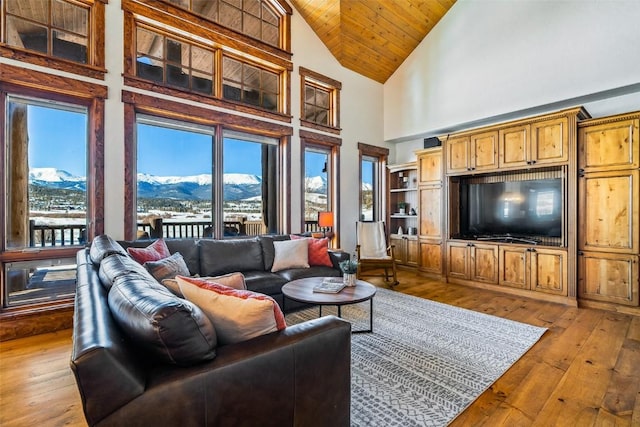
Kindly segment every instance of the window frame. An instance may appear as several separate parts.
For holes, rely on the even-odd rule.
[[[341,134],[340,121],[340,92],[342,88],[342,83],[338,81],[303,67],[299,67],[300,81],[300,122],[301,126],[334,134]],[[306,119],[305,101],[306,85],[325,90],[329,93],[329,100],[328,125],[317,123]]]
[[[291,127],[204,108],[175,101],[165,100],[159,103],[157,98],[148,95],[124,90],[122,94],[124,104],[125,128],[124,136],[125,152],[125,182],[124,225],[125,239],[134,240],[136,235],[136,167],[137,161],[135,128],[137,115],[141,114],[170,120],[207,126],[215,130],[214,150],[221,150],[225,130],[261,135],[279,140],[278,160],[280,173],[278,187],[281,195],[278,208],[278,228],[280,232],[287,232],[290,224],[290,212],[287,208],[290,203],[290,147]],[[217,224],[223,223],[221,198],[222,184],[215,184],[214,196],[219,199],[211,202],[215,208],[212,214],[212,223]],[[222,177],[221,164],[214,168],[213,181],[220,183]],[[216,227],[213,238],[223,238],[221,227]],[[214,157],[214,163],[223,157],[218,152]]]
[[[0,119],[3,130],[5,125],[6,99],[9,94],[18,97],[33,98],[87,107],[87,206],[86,210],[87,220],[87,241],[91,241],[96,236],[104,233],[104,116],[107,87],[61,76],[57,76],[0,63]],[[33,261],[74,257],[82,246],[76,245],[71,246],[39,247],[35,250],[20,248],[7,248],[4,239],[0,242],[0,276],[4,277],[4,264],[10,262]],[[6,307],[6,297],[4,287],[0,291],[0,318],[11,317],[17,314],[31,314],[44,309],[63,310],[73,306],[73,299],[60,300],[14,307]],[[6,195],[6,184],[5,169],[7,165],[3,162],[0,166],[0,192]],[[0,199],[0,217],[4,228],[6,225],[6,197]],[[0,154],[5,158],[6,141],[4,131],[0,137]]]
[[[373,221],[379,221],[384,220],[386,213],[387,177],[386,173],[389,151],[388,149],[363,143],[358,143],[359,156],[358,161],[359,175],[358,218],[361,218],[363,208],[362,201],[363,194],[362,191],[363,178],[362,169],[362,162],[365,157],[378,159],[374,168],[374,187],[372,191],[373,195]]]
[[[328,176],[328,187],[327,191],[328,207],[333,213],[335,222],[333,230],[334,234],[332,241],[333,247],[340,247],[340,149],[342,145],[342,139],[301,129],[299,131],[301,150],[300,163],[301,179],[304,180],[306,171],[305,156],[307,148],[315,148],[329,153],[328,159],[331,163],[327,167],[332,176]],[[301,184],[301,202],[300,206],[301,218],[301,229],[305,230],[305,220],[304,216],[305,202],[305,186]]]
[[[15,59],[32,64],[93,78],[103,80],[107,72],[105,61],[105,5],[109,0],[63,0],[69,3],[73,3],[86,6],[88,10],[88,33],[87,60],[86,64],[10,45],[5,41],[6,21],[6,1],[2,1],[2,9],[0,13],[2,17],[2,26],[3,32],[0,36],[0,57]]]
[[[126,86],[147,90],[197,102],[288,123],[291,123],[290,102],[290,78],[293,67],[290,53],[273,47],[241,34],[229,30],[186,10],[162,1],[150,0],[123,0],[122,5],[124,12],[124,80]],[[136,29],[141,24],[163,35],[182,40],[202,48],[215,51],[214,62],[215,71],[214,94],[210,96],[201,93],[163,85],[138,77],[136,73]],[[225,99],[222,95],[222,55],[279,75],[278,111],[273,111],[250,104]],[[286,38],[290,41],[290,33],[286,32]],[[189,33],[181,29],[189,27]]]

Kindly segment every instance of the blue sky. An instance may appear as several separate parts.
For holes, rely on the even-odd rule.
[[[86,157],[86,131],[85,114],[36,106],[29,106],[29,136],[31,146],[38,148],[29,150],[29,168],[54,167],[78,176],[86,175],[83,162],[77,160]],[[173,175],[179,176],[211,173],[212,155],[211,149],[212,145],[211,136],[202,134],[141,124],[137,126],[138,138],[138,152],[145,155],[139,155],[138,172],[162,176]],[[225,149],[225,173],[242,173],[260,175],[260,143],[225,140],[234,142]],[[323,174],[325,155],[312,153],[306,157],[307,176],[318,176]]]

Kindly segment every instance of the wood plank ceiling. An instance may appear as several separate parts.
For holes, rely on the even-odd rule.
[[[452,6],[456,0],[291,0],[292,4],[341,64],[347,68],[381,83],[386,81]]]

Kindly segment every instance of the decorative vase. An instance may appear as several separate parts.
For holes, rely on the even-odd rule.
[[[344,273],[343,278],[343,283],[347,286],[355,286],[356,284],[356,278],[357,274],[355,273]]]

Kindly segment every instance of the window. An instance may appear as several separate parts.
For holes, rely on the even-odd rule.
[[[224,236],[248,235],[255,235],[267,233],[277,233],[279,221],[278,217],[280,200],[279,194],[278,165],[278,139],[240,132],[223,130],[223,181],[222,186],[223,204]]]
[[[339,168],[339,149],[342,143],[340,139],[325,135],[299,130],[304,154],[303,160],[304,180],[302,192],[303,230],[307,232],[319,231],[318,222],[318,213],[323,212],[332,212],[335,223],[332,231],[337,235],[339,227],[337,222],[339,218],[339,178],[338,174]],[[333,243],[338,244],[338,240]]]
[[[129,161],[125,184],[129,189],[125,195],[125,206],[134,221],[125,223],[127,238],[163,237],[172,238],[203,237],[229,238],[241,236],[283,232],[287,219],[283,217],[285,199],[283,190],[289,178],[283,171],[284,152],[288,147],[288,128],[169,101],[162,103],[168,110],[158,111],[153,97],[125,92],[125,128],[130,128],[129,119],[133,128],[125,131],[127,152],[135,153]],[[252,133],[229,128],[224,124],[232,122],[245,129],[251,127]]]
[[[136,73],[138,77],[170,86],[187,89],[191,91],[208,95],[214,95],[214,51],[191,44],[176,37],[165,36],[150,29],[139,26],[137,30],[136,43],[137,41]]]
[[[20,59],[63,70],[103,78],[104,70],[98,70],[87,67],[77,67],[72,64],[92,65],[96,67],[104,67],[104,23],[96,21],[104,19],[104,5],[101,1],[83,0],[6,0],[2,2],[3,21],[2,42],[11,48],[26,52],[26,55],[19,55]],[[50,62],[46,57],[63,60]],[[10,51],[7,56],[16,57]],[[96,20],[92,26],[92,20],[95,15]]]
[[[285,11],[280,3],[261,0],[219,0],[215,1],[209,0],[166,0],[169,2],[203,17],[233,30],[264,42],[275,47],[280,47],[281,17],[285,15]]]
[[[223,60],[223,95],[224,99],[241,102],[247,104],[254,105],[272,111],[278,111],[279,85],[279,81],[278,74],[260,68],[225,56]]]
[[[384,175],[388,150],[380,147],[360,143],[358,144],[360,161],[360,198],[359,209],[361,221],[377,221],[383,219],[383,194],[385,182]]]
[[[311,146],[305,149],[304,158],[305,169],[304,182],[304,212],[305,230],[317,223],[319,212],[331,211],[329,188],[330,188],[329,182],[331,162],[331,149],[319,148]]]
[[[192,34],[158,23],[153,25],[146,21],[126,20],[127,25],[131,23],[134,36],[131,41],[136,53],[135,61],[125,61],[126,64],[132,64],[125,72],[125,81],[127,85],[231,109],[279,120],[291,120],[290,116],[285,114],[289,107],[288,62],[273,63],[248,55],[227,53],[228,48],[198,35]],[[125,45],[125,53],[131,49]]]
[[[307,69],[300,67],[302,93],[301,106],[301,125],[327,131],[334,133],[339,133],[339,96],[341,88],[341,83]]]
[[[10,81],[0,82],[0,104],[5,126],[2,133],[2,145],[3,161],[0,165],[0,192],[2,196],[0,215],[3,219],[3,231],[0,243],[0,275],[3,279],[1,311],[27,310],[36,305],[68,304],[75,291],[75,252],[97,233],[102,233],[102,171],[103,97],[107,95],[104,87],[43,74],[32,70],[22,70],[6,65],[12,72]],[[52,91],[28,87],[34,79],[51,83]],[[70,87],[87,94],[86,98],[60,95]]]

